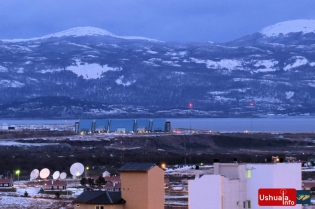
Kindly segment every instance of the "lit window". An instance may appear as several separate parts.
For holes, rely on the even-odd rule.
[[[247,178],[251,178],[251,170],[249,168],[247,171]]]

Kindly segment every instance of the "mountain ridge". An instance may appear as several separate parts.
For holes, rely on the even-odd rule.
[[[202,43],[179,43],[116,38],[109,36],[90,35],[86,36],[63,36],[46,39],[42,41],[0,42],[0,117],[34,117],[40,115],[44,117],[105,117],[109,116],[122,117],[134,116],[179,117],[193,116],[200,117],[255,117],[265,115],[315,115],[315,59],[313,55],[315,48],[315,34],[290,33],[286,36],[266,37],[258,32],[224,44]],[[53,105],[58,98],[63,102]],[[193,108],[188,107],[188,103],[194,103]],[[100,33],[97,28],[95,34]]]
[[[87,27],[80,27],[70,28],[70,29],[59,32],[46,35],[40,37],[36,37],[27,39],[4,39],[0,40],[0,41],[7,42],[21,42],[34,41],[52,38],[59,38],[69,36],[75,37],[86,36],[108,36],[114,38],[122,39],[141,40],[152,41],[159,42],[159,40],[152,39],[144,37],[132,36],[118,36],[103,29],[98,28],[89,26],[85,26]]]

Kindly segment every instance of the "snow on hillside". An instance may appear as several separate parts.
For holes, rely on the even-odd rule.
[[[17,81],[7,80],[0,80],[0,87],[4,87],[9,88],[9,87],[14,88],[19,88],[24,86],[26,84],[21,83]]]
[[[232,59],[223,59],[219,61],[205,60],[198,59],[194,58],[190,58],[192,62],[194,62],[200,64],[206,64],[206,67],[210,69],[223,69],[234,70],[239,69],[243,66],[242,65],[241,61]]]
[[[305,57],[299,56],[295,56],[293,57],[289,60],[294,60],[294,63],[286,65],[286,66],[282,69],[286,71],[291,69],[294,68],[304,65],[305,65],[309,62],[308,61]]]
[[[272,37],[277,36],[281,34],[286,35],[290,33],[302,32],[303,34],[310,33],[315,33],[315,20],[309,20],[301,19],[299,20],[287,21],[278,23],[274,25],[269,26],[261,30],[260,33],[267,37]]]
[[[129,86],[134,83],[136,82],[136,80],[130,81],[124,81],[124,76],[120,76],[119,78],[115,80],[115,81],[117,85]]]
[[[4,67],[0,65],[0,72],[7,72],[8,71],[7,68]]]
[[[102,66],[98,64],[95,63],[91,64],[85,63],[81,63],[80,60],[77,60],[76,63],[78,65],[74,66],[70,66],[65,69],[71,71],[79,76],[83,76],[84,79],[96,79],[101,77],[102,73],[104,73],[108,71],[119,71],[123,69],[119,68],[113,68],[106,65]]]
[[[144,40],[148,41],[159,42],[158,40],[146,38],[145,37],[129,36],[117,36],[105,30],[93,27],[75,27],[77,28],[72,28],[68,30],[63,31],[47,35],[41,37],[37,37],[28,39],[4,39],[0,41],[9,42],[19,42],[30,41],[46,39],[53,38],[58,38],[68,36],[76,37],[85,36],[109,36],[115,38],[125,39],[130,40]]]
[[[272,67],[275,67],[273,66],[278,64],[278,61],[272,60],[261,60],[257,61],[254,65],[256,67],[258,67],[258,69],[253,71],[256,73],[263,72],[272,72],[277,70],[277,69]]]

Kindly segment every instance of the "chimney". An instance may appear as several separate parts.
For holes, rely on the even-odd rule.
[[[200,166],[196,165],[195,170],[195,180],[199,179],[200,175],[199,171],[199,167]]]

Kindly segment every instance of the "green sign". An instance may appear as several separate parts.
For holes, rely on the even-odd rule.
[[[296,190],[296,196],[297,200],[296,204],[310,204],[311,197],[310,190]]]

